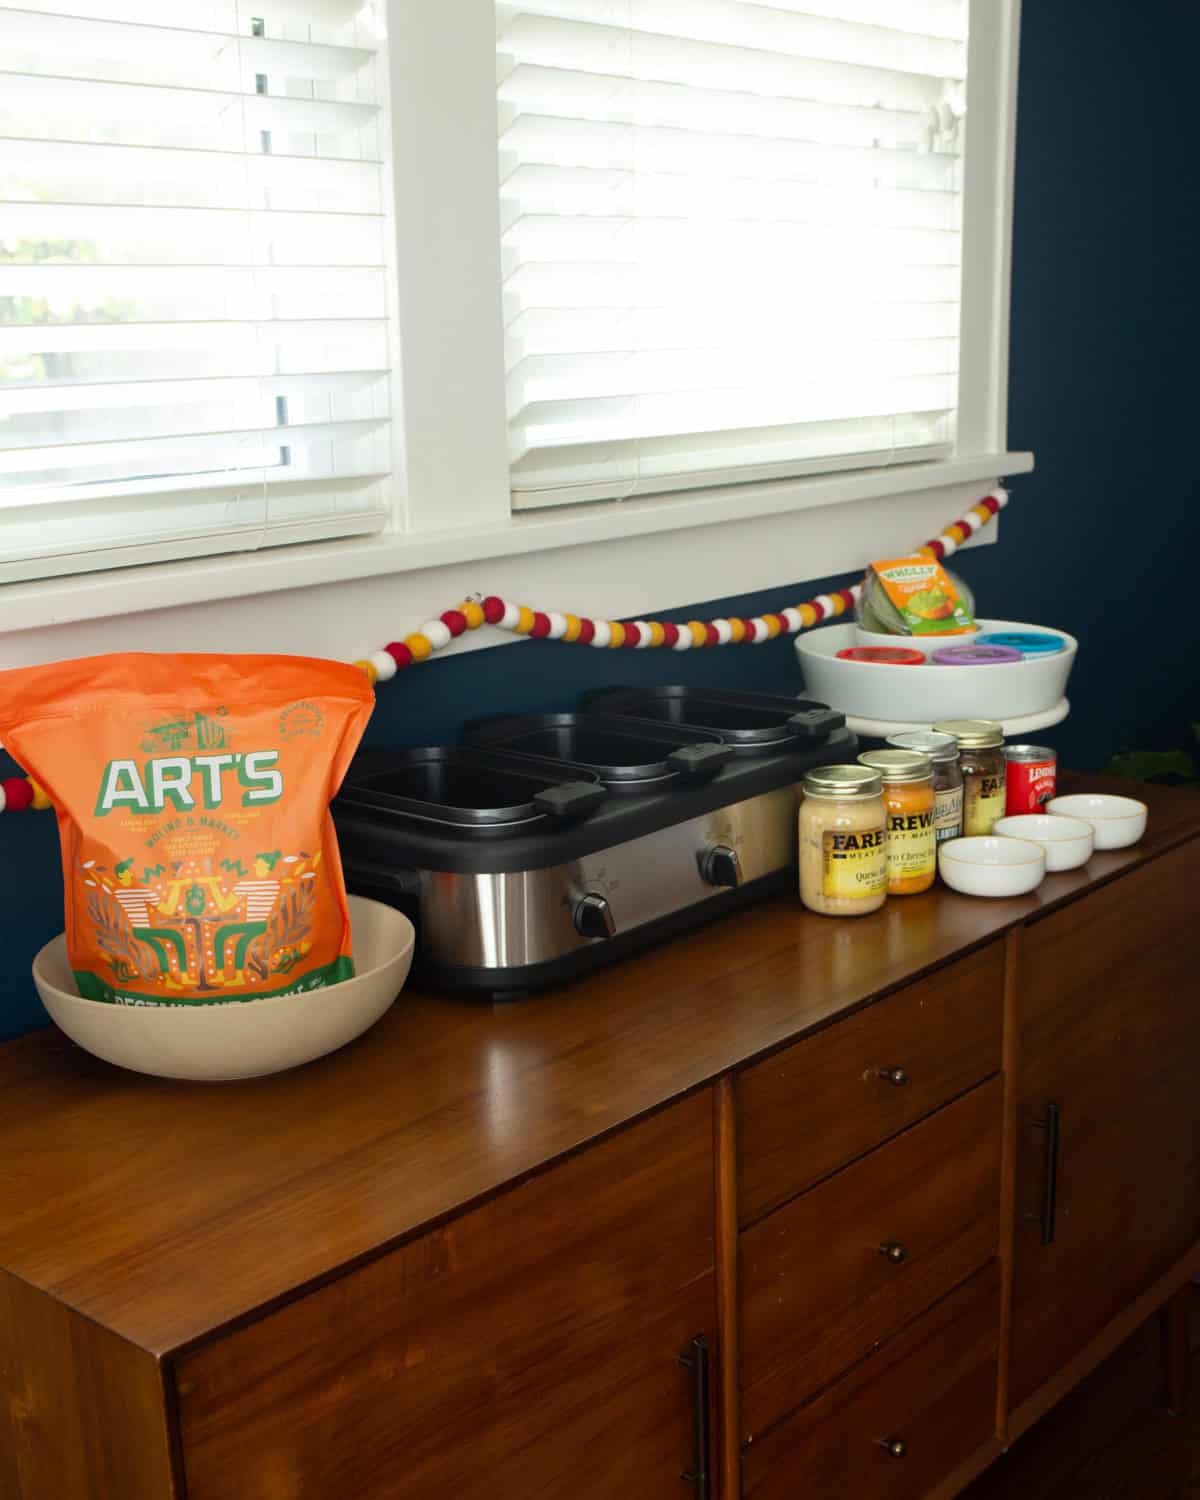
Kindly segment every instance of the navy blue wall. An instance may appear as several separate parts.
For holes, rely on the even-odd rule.
[[[985,613],[1057,624],[1080,636],[1083,649],[1072,683],[1073,717],[1050,735],[1065,762],[1095,769],[1118,747],[1182,744],[1187,719],[1200,716],[1193,648],[1197,637],[1184,605],[1196,549],[1195,378],[1191,358],[1197,319],[1194,249],[1200,242],[1200,206],[1187,113],[1200,37],[1200,9],[1189,0],[1059,0],[1025,6],[1022,46],[1015,230],[1010,419],[1011,445],[1036,451],[1038,472],[1015,483],[1000,546],[966,554],[959,562]],[[613,682],[687,681],[794,693],[798,681],[789,641],[700,654],[609,652],[539,643],[452,659],[413,671],[381,694],[368,739],[383,744],[416,744],[456,737],[464,718],[489,712],[567,707],[582,688]],[[4,889],[0,915],[0,1036],[15,1034],[45,1020],[26,976],[32,955],[62,925],[57,843],[48,814],[3,818]],[[746,615],[808,597],[841,580],[804,580],[764,596],[700,603],[671,617]],[[1151,632],[1158,649],[1149,656],[1134,646]]]

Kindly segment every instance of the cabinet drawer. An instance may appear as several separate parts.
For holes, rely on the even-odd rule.
[[[496,1496],[537,1496],[539,1500],[610,1500],[614,1494],[677,1500],[697,1452],[692,1373],[679,1361],[696,1335],[714,1337],[712,1105],[705,1092],[536,1177],[523,1186],[183,1359],[175,1372],[188,1500],[490,1500]]]
[[[1000,1069],[1004,944],[996,942],[745,1071],[738,1077],[739,1222],[744,1226]],[[902,1070],[900,1085],[881,1076],[881,1069]]]
[[[1002,1085],[997,1076],[754,1225],[740,1236],[741,1337],[743,1435],[757,1435],[902,1327],[992,1258],[998,1250]]]
[[[744,1452],[743,1493],[747,1500],[849,1500],[920,1500],[990,1440],[995,1429],[1000,1277],[994,1261],[794,1416]],[[902,1442],[904,1455],[896,1458],[884,1444]]]

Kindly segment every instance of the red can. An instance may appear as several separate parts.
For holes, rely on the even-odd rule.
[[[1057,795],[1057,753],[1049,747],[1019,744],[1006,746],[1006,812],[1008,816],[1041,813],[1048,802]]]

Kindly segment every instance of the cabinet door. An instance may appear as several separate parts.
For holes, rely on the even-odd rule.
[[[712,1107],[708,1092],[660,1114],[422,1238],[181,1360],[176,1376],[188,1500],[496,1500],[499,1496],[546,1500],[689,1500],[682,1475],[695,1465],[697,1427],[695,1370],[680,1362],[697,1334],[714,1340]]]
[[[1195,894],[1200,877],[1200,844],[1192,842],[1031,926],[1025,935],[1020,997],[1022,1007],[1012,1390],[1013,1406],[1034,1392],[1185,1253],[1200,1235],[1200,937]],[[1057,1114],[1057,1151],[1050,1126]]]

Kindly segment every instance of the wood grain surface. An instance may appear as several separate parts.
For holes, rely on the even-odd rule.
[[[996,1256],[999,1234],[1002,1086],[997,1076],[761,1221],[741,1236],[742,1436],[753,1439]],[[893,1264],[880,1247],[902,1246],[904,1260]]]
[[[737,1080],[740,1221],[744,1226],[1000,1070],[1005,943],[997,941],[862,1011],[837,1026],[742,1072]],[[899,1086],[880,1074],[900,1068],[906,1080]]]
[[[371,1033],[333,1057],[276,1078],[226,1085],[186,1085],[126,1074],[84,1054],[51,1028],[0,1048],[0,1265],[157,1356],[179,1351],[440,1223],[618,1128],[853,1011],[857,1007],[995,938],[1016,923],[1150,862],[1200,831],[1200,799],[1164,789],[1138,788],[1151,805],[1150,831],[1137,849],[1096,856],[1085,870],[1051,876],[1033,896],[989,903],[934,889],[851,923],[817,917],[784,896],[559,990],[499,1009],[408,991]],[[1074,790],[1104,783],[1063,778]]]
[[[176,1372],[188,1500],[486,1500],[536,1496],[540,1500],[681,1500],[696,1446],[690,1372],[679,1359],[698,1334],[716,1346],[712,1094],[693,1097],[505,1196],[180,1361]]]
[[[745,1452],[745,1500],[920,1500],[988,1443],[993,1431],[999,1310],[999,1279],[995,1262],[952,1293],[843,1378]],[[894,1458],[884,1445],[897,1440],[904,1444],[903,1456]]]
[[[1023,939],[1021,1054],[1010,1406],[1025,1401],[1113,1318],[1185,1254],[1200,1236],[1200,942],[1196,894],[1200,884],[1200,843],[1165,856],[1080,906],[1069,907],[1029,927]],[[1046,1189],[1045,1132],[1036,1126],[1051,1100],[1061,1111],[1054,1242],[1041,1244],[1037,1218]]]

